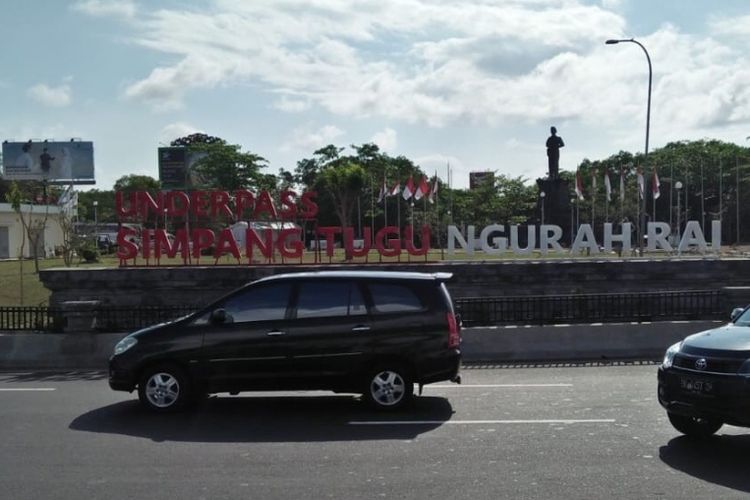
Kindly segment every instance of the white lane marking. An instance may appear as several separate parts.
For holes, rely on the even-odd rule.
[[[22,391],[43,392],[54,391],[57,389],[53,388],[0,388],[0,392],[24,392]]]
[[[604,424],[615,423],[615,419],[548,419],[546,420],[449,420],[445,421],[437,420],[411,421],[349,421],[347,425],[442,425],[446,424],[461,425],[476,425],[499,424]]]
[[[550,384],[468,384],[434,385],[426,385],[425,388],[527,388],[562,387],[571,387],[574,385],[561,383],[557,384],[552,383]]]

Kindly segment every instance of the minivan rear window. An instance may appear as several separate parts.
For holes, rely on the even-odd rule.
[[[424,306],[419,297],[410,287],[404,285],[389,283],[370,283],[368,286],[373,301],[374,313],[414,312],[423,310]]]

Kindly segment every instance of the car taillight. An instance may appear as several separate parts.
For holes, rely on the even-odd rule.
[[[455,316],[449,311],[446,315],[449,330],[448,343],[448,348],[458,348],[460,341],[460,335],[459,330],[458,323]]]

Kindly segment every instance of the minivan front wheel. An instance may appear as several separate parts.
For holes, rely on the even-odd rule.
[[[388,411],[401,408],[410,402],[413,396],[413,382],[407,371],[399,367],[383,367],[372,371],[368,377],[367,389],[364,394],[365,398],[370,405],[376,409]]]
[[[187,376],[179,367],[171,365],[160,365],[144,371],[138,387],[139,400],[147,409],[157,412],[167,412],[179,410],[185,406],[190,397],[190,384]]]
[[[679,415],[674,413],[668,412],[668,417],[673,427],[680,432],[690,437],[701,438],[705,438],[714,434],[722,427],[723,423],[715,419],[699,417],[694,417]]]

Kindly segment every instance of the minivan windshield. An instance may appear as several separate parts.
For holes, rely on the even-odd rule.
[[[749,307],[745,309],[745,311],[735,320],[734,324],[737,326],[750,326],[750,307]]]

